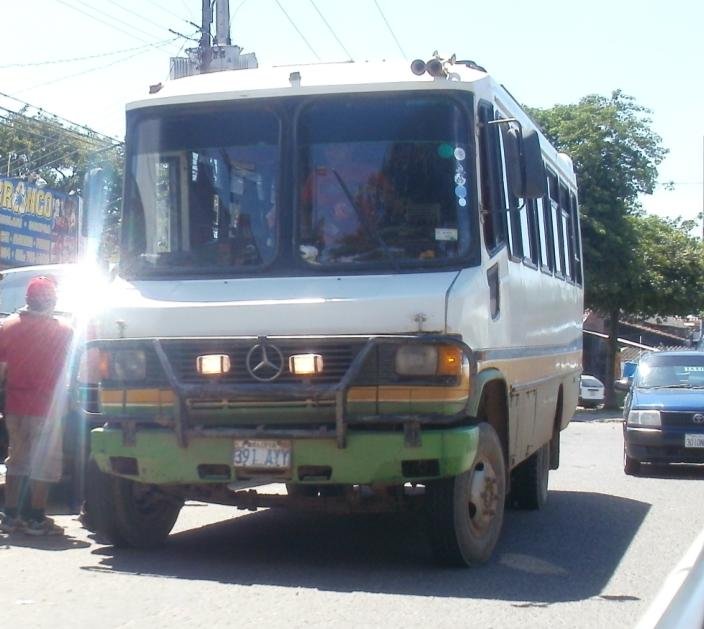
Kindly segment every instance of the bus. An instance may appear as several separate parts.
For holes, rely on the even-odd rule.
[[[119,266],[92,342],[100,391],[99,428],[92,430],[87,502],[94,527],[116,546],[149,547],[165,541],[186,499],[247,508],[285,507],[346,513],[409,510],[428,520],[428,547],[442,563],[465,566],[489,560],[499,539],[506,507],[540,509],[547,499],[549,470],[559,466],[560,436],[576,409],[581,369],[583,277],[575,174],[570,159],[552,147],[514,97],[475,62],[434,57],[430,61],[328,64],[226,71],[189,77],[153,86],[148,97],[127,105],[126,163]],[[87,187],[99,185],[99,171]]]

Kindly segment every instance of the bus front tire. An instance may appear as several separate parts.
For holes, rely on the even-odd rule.
[[[539,510],[547,503],[550,462],[549,444],[545,444],[527,459],[517,466],[511,473],[510,503],[515,508],[527,510]]]
[[[506,476],[503,450],[496,432],[488,423],[479,424],[479,438],[475,460],[469,470],[454,477],[431,482],[426,486],[430,539],[434,554],[441,563],[456,566],[467,566],[488,561],[496,545],[502,528],[506,486]]]
[[[111,544],[118,547],[130,547],[142,549],[157,547],[165,542],[174,525],[182,507],[183,502],[166,494],[157,487],[105,474],[100,470],[95,462],[91,460],[87,471],[86,494],[86,512],[89,517],[91,529]]]

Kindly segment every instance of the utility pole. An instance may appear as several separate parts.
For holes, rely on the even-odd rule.
[[[211,37],[210,30],[212,22],[212,13],[210,0],[202,0],[202,15],[201,36],[199,44],[200,60],[200,69],[201,73],[206,73],[209,71],[212,58]]]
[[[231,46],[230,29],[230,21],[229,0],[216,0],[216,34],[214,42],[216,45],[223,46]]]

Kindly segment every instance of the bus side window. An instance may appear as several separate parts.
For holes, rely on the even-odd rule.
[[[482,101],[479,105],[480,136],[479,143],[481,209],[485,243],[487,248],[491,252],[495,250],[506,241],[506,214],[502,188],[503,172],[500,153],[498,125],[489,125],[488,122],[494,119],[494,111],[492,105]]]
[[[582,285],[582,263],[581,244],[579,226],[578,206],[576,196],[570,192],[570,235],[573,245],[573,263],[574,267],[573,276],[578,285]]]
[[[549,205],[548,206],[552,237],[552,242],[553,270],[561,277],[565,277],[565,263],[563,245],[563,234],[561,226],[561,219],[559,207],[559,194],[558,179],[555,174],[548,172]]]
[[[502,167],[502,176],[501,180],[502,192],[502,198],[506,201],[500,210],[505,211],[508,219],[508,225],[509,251],[513,257],[520,260],[524,255],[524,242],[521,221],[521,214],[525,215],[523,211],[519,211],[519,199],[512,193],[509,181],[509,173],[516,171],[516,163],[520,158],[516,152],[509,149],[510,144],[507,135],[510,129],[510,124],[505,123],[498,125],[501,131],[499,144]],[[508,162],[515,160],[513,164]]]
[[[548,251],[548,234],[545,221],[544,202],[544,198],[539,198],[535,200],[539,249],[539,263],[542,269],[548,271],[550,270]]]
[[[569,193],[565,185],[561,184],[559,190],[559,202],[560,208],[559,213],[560,217],[562,237],[562,253],[564,260],[564,268],[565,276],[574,279],[574,257],[571,222],[569,198]]]
[[[548,185],[546,189],[546,193],[542,200],[542,222],[544,230],[545,252],[546,256],[544,262],[550,272],[555,272],[556,268],[555,247],[555,237],[553,228],[551,199],[549,190],[553,184],[553,180],[556,181],[555,175],[548,171]]]
[[[539,266],[541,261],[540,254],[541,254],[540,229],[538,215],[539,211],[538,200],[534,199],[530,199],[526,201],[526,206],[523,211],[521,218],[522,230],[525,229],[524,242],[527,240],[529,244],[529,258],[533,265]]]

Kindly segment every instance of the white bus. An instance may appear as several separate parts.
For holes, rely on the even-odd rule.
[[[194,76],[156,86],[146,99],[128,105],[124,201],[119,273],[98,327],[102,427],[93,431],[88,505],[96,527],[115,544],[145,547],[165,541],[185,500],[194,499],[246,508],[288,506],[349,512],[415,509],[428,516],[431,547],[442,562],[464,565],[488,560],[499,538],[505,506],[539,509],[547,498],[548,471],[558,466],[560,433],[575,411],[581,368],[582,268],[575,178],[569,158],[556,152],[509,93],[475,62],[433,59],[428,62],[342,64],[231,71]],[[242,483],[286,483],[287,492],[241,491]]]

